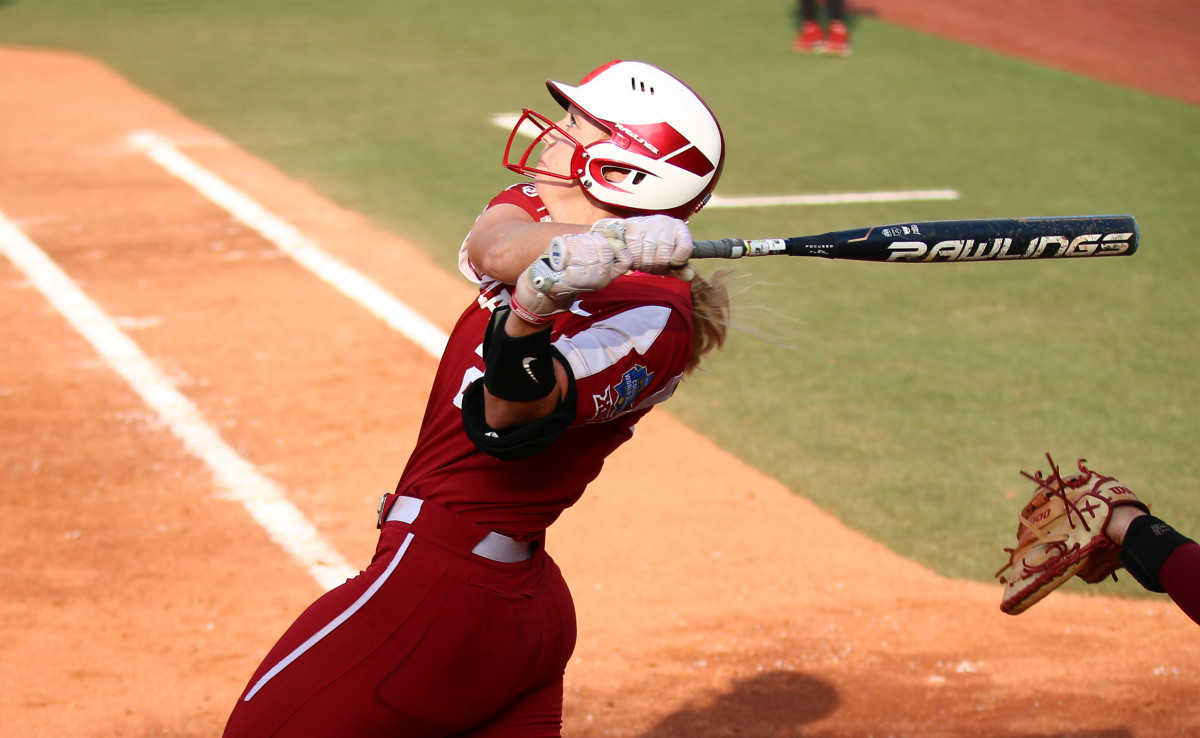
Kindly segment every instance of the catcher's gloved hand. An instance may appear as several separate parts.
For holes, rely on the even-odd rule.
[[[1033,497],[1020,514],[1016,548],[1004,550],[1009,554],[1009,562],[994,575],[1005,585],[1001,607],[1002,612],[1014,615],[1023,612],[1073,576],[1077,576],[1089,583],[1099,582],[1120,568],[1119,547],[1104,533],[1113,509],[1122,505],[1134,505],[1148,513],[1148,507],[1114,478],[1101,475],[1087,468],[1083,459],[1078,462],[1078,473],[1064,477],[1048,454],[1051,475],[1021,473],[1038,485]]]
[[[595,231],[587,233],[555,237],[545,252],[527,268],[517,280],[511,304],[513,313],[528,321],[539,325],[549,323],[554,314],[568,309],[578,293],[602,289],[630,268],[630,257],[623,242]]]
[[[693,250],[693,238],[687,225],[684,221],[664,215],[651,215],[620,219],[610,218],[597,221],[592,227],[592,232],[597,232],[622,241],[628,247],[632,269],[653,274],[665,274],[672,271],[681,278],[690,281],[695,274],[688,262]]]

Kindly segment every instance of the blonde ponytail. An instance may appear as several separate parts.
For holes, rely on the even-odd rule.
[[[716,270],[707,280],[697,273],[691,282],[691,300],[693,307],[693,321],[692,356],[684,372],[689,374],[698,367],[703,357],[712,351],[723,347],[730,322],[730,298],[727,286],[730,279],[736,270],[731,267]]]

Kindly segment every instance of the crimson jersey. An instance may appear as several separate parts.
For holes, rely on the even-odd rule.
[[[525,461],[503,462],[481,452],[468,438],[462,426],[461,405],[465,388],[483,376],[482,340],[493,310],[510,302],[510,287],[479,273],[463,259],[464,273],[480,283],[480,296],[462,314],[450,337],[436,375],[417,442],[396,489],[398,493],[436,502],[494,531],[520,539],[534,539],[575,502],[601,470],[605,457],[632,436],[634,425],[652,406],[671,397],[691,356],[692,314],[689,284],[674,277],[634,273],[621,276],[603,290],[582,294],[569,311],[557,315],[552,331],[553,343],[566,359],[575,380],[578,404],[575,421],[547,450]],[[507,203],[521,206],[536,220],[549,219],[532,185],[516,185],[505,190],[488,205]]]

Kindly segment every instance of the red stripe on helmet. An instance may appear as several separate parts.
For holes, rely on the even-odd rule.
[[[622,62],[623,61],[618,59],[609,62],[597,68],[588,74],[581,80],[580,85],[585,84],[606,70],[613,66]]]
[[[692,146],[667,159],[667,163],[701,177],[706,176],[715,169],[715,165],[696,147]]]

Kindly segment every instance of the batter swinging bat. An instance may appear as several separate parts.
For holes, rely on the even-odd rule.
[[[1130,215],[1072,216],[1005,219],[976,219],[918,222],[836,231],[820,235],[758,240],[725,239],[695,242],[692,258],[740,258],[746,256],[784,255],[885,262],[969,262],[1132,255],[1138,247],[1139,232],[1135,218]]]

